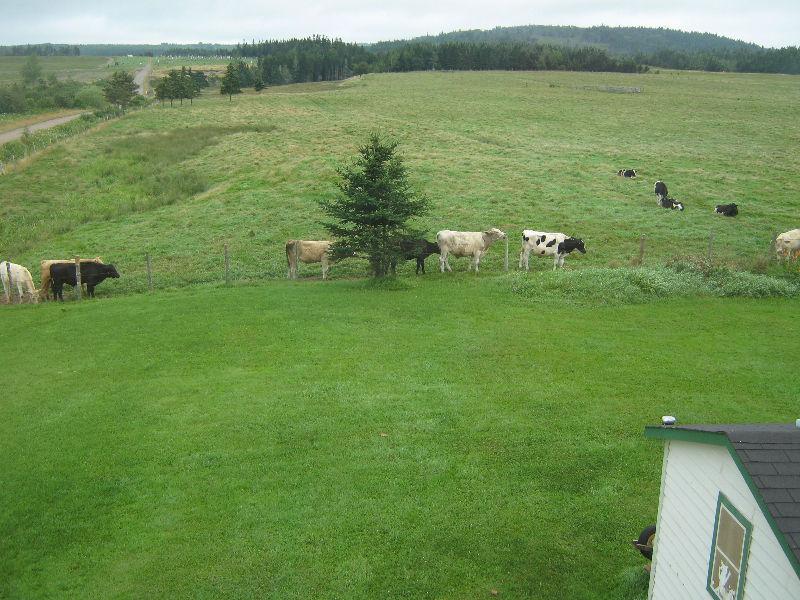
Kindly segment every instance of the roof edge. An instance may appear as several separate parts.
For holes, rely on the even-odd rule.
[[[800,577],[800,561],[789,546],[784,533],[779,529],[775,520],[768,508],[759,489],[755,484],[725,432],[711,432],[676,428],[672,426],[645,426],[645,437],[653,439],[661,439],[667,441],[680,441],[711,444],[726,447],[730,456],[740,472],[783,551],[799,579]]]

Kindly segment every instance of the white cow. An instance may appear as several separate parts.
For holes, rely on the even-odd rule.
[[[570,237],[562,233],[553,233],[530,230],[524,230],[522,236],[522,245],[520,254],[519,267],[529,271],[529,257],[532,252],[539,256],[554,256],[554,270],[559,267],[563,267],[565,256],[576,249],[582,253],[586,253],[584,242],[580,239]]]
[[[2,261],[0,264],[0,277],[4,291],[4,295],[10,299],[13,294],[13,287],[16,287],[18,296],[22,301],[27,294],[29,303],[38,303],[38,295],[33,283],[32,277],[28,269],[23,266],[13,263]],[[8,274],[10,265],[11,285],[9,287]]]
[[[288,267],[288,272],[287,277],[291,279],[296,279],[298,262],[309,263],[321,263],[322,271],[322,280],[326,279],[331,263],[336,262],[331,259],[329,252],[333,242],[329,241],[299,240],[288,240],[285,245]]]
[[[800,229],[793,229],[777,236],[775,243],[776,252],[779,258],[787,258],[795,260],[800,256]]]
[[[472,257],[471,267],[473,265],[477,274],[481,257],[486,253],[491,245],[498,240],[506,238],[506,234],[497,228],[493,228],[482,232],[465,232],[446,230],[438,231],[436,238],[440,251],[440,257],[439,261],[441,272],[452,271],[448,258],[450,254],[459,257],[468,256]]]

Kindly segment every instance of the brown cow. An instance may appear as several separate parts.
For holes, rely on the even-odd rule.
[[[328,253],[333,242],[329,241],[297,240],[288,240],[285,245],[288,267],[287,277],[290,279],[297,279],[297,272],[298,262],[309,263],[321,263],[322,269],[322,280],[326,279],[330,266],[334,262]]]
[[[74,260],[42,260],[40,264],[41,270],[41,289],[39,290],[40,300],[46,300],[50,299],[50,266],[54,264],[70,263],[74,264]],[[80,259],[80,262],[92,262],[100,264],[104,264],[100,256],[89,259]]]

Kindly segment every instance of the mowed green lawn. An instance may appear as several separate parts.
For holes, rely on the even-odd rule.
[[[129,598],[482,598],[497,590],[500,598],[628,598],[620,591],[645,563],[629,544],[642,527],[656,520],[662,446],[643,438],[643,427],[673,413],[682,422],[788,421],[795,418],[798,313],[792,301],[704,300],[598,308],[526,303],[487,279],[457,274],[448,278],[417,278],[407,291],[382,291],[358,281],[275,283],[229,288],[209,287],[68,304],[0,310],[3,393],[0,405],[0,597]]]
[[[574,265],[619,266],[638,256],[640,235],[647,236],[646,263],[657,264],[675,255],[704,254],[713,232],[715,257],[747,265],[768,254],[772,235],[800,226],[799,78],[787,76],[663,72],[644,75],[544,72],[376,74],[343,82],[278,87],[232,99],[209,92],[191,106],[157,107],[135,113],[47,151],[29,165],[0,179],[0,245],[10,257],[36,271],[40,258],[99,255],[120,267],[123,291],[145,290],[145,252],[152,254],[157,285],[179,285],[219,278],[223,244],[228,243],[236,279],[281,278],[285,272],[284,242],[289,238],[319,239],[325,236],[317,201],[335,193],[335,167],[347,162],[372,130],[399,139],[414,187],[431,199],[431,212],[419,222],[431,240],[438,229],[480,230],[495,226],[510,232],[513,262],[522,228],[569,233],[585,239],[588,254],[567,260]],[[652,190],[655,179],[666,180],[672,195],[686,203],[685,213],[658,208]],[[738,202],[741,216],[728,220],[712,214],[715,203]],[[362,276],[366,265],[353,261],[338,268],[333,276]],[[484,264],[487,272],[500,269],[502,252],[493,252]],[[636,168],[641,176],[632,182],[615,176],[619,168]],[[639,87],[642,93],[608,93],[604,86]]]

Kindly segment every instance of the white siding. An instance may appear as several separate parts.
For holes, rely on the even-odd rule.
[[[656,539],[649,598],[653,600],[694,600],[711,597],[706,590],[706,584],[718,495],[720,490],[753,526],[743,597],[747,600],[800,600],[800,580],[791,565],[734,461],[725,447],[680,441],[666,441]]]

